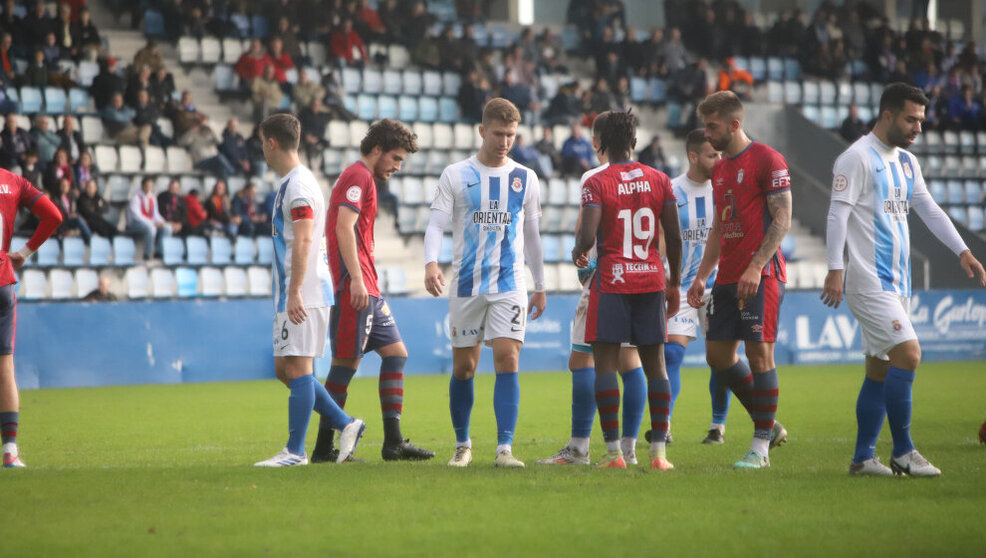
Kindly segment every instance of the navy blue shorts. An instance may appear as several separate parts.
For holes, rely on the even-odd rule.
[[[335,302],[330,311],[330,336],[332,355],[338,358],[359,358],[366,353],[402,340],[395,320],[388,305],[384,299],[370,296],[367,308],[357,312],[350,304],[350,294],[347,286],[336,293]]]
[[[16,284],[11,284],[0,288],[0,355],[14,354],[14,348],[16,321]]]
[[[736,296],[737,284],[714,284],[710,301],[707,306],[708,326],[706,338],[711,341],[725,341],[740,340],[772,343],[776,341],[779,311],[785,290],[785,284],[772,276],[762,277],[756,295],[741,307]]]
[[[666,306],[664,291],[644,293],[603,293],[595,289],[591,289],[587,311],[585,342],[629,343],[638,346],[665,344],[667,327]]]

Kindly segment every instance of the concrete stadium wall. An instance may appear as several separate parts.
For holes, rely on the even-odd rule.
[[[271,302],[264,300],[182,300],[161,302],[82,303],[20,303],[18,309],[18,328],[15,360],[19,385],[24,389],[41,388],[273,379]],[[789,292],[783,301],[776,353],[778,365],[862,362],[860,330],[845,305],[835,311],[822,306],[817,292]],[[912,319],[922,342],[924,361],[986,359],[986,291],[930,291],[916,293],[912,303]],[[410,354],[406,374],[450,373],[451,363],[446,299],[420,299],[389,300]],[[521,355],[522,372],[565,370],[570,348],[571,321],[578,300],[576,295],[552,295],[544,317],[529,324],[526,343]],[[704,368],[704,344],[700,338],[690,345],[684,365]],[[365,357],[358,375],[376,376],[380,360],[375,354]],[[492,372],[491,354],[484,350],[479,370]],[[329,369],[329,358],[316,361],[316,374],[323,377]]]

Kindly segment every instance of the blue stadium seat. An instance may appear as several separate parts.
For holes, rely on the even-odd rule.
[[[232,261],[232,245],[230,239],[224,236],[212,236],[210,240],[211,256],[210,260],[213,265],[229,265]]]
[[[509,33],[507,27],[500,25],[489,25],[490,41],[490,46],[495,49],[502,49],[507,47],[509,43]]]
[[[665,81],[655,77],[648,80],[648,101],[655,103],[664,103],[666,99],[666,90]]]
[[[68,100],[65,90],[59,87],[48,86],[44,88],[45,106],[46,113],[51,114],[65,114]]]
[[[362,120],[368,121],[372,121],[376,119],[377,111],[377,101],[376,97],[370,95],[362,94],[357,96],[357,108],[356,112],[358,117]]]
[[[734,64],[737,69],[747,70],[748,72],[750,65],[749,59],[743,56],[734,56],[733,59]]]
[[[97,235],[92,235],[90,242],[89,265],[94,266],[106,266],[110,264],[111,244],[107,238]]]
[[[421,97],[419,100],[419,113],[418,117],[422,122],[431,123],[438,121],[438,103],[436,99],[431,97]]]
[[[581,41],[578,30],[572,25],[567,25],[562,29],[562,33],[561,35],[563,48],[567,51],[573,51],[578,49]]]
[[[398,108],[398,119],[404,122],[411,122],[418,119],[418,101],[416,97],[408,95],[403,95],[397,100]]]
[[[969,215],[967,210],[965,206],[953,206],[948,209],[948,213],[951,218],[956,222],[961,224],[965,226],[969,226]]]
[[[396,70],[392,70],[388,69],[383,72],[382,85],[382,91],[384,94],[396,96],[402,94],[403,90],[403,82],[402,73]]]
[[[257,244],[257,264],[270,265],[273,261],[273,242],[271,237],[264,236],[256,238]]]
[[[984,223],[984,211],[982,207],[973,205],[974,206],[968,206],[968,227],[972,230],[978,232],[983,231],[986,227],[986,223]]]
[[[559,261],[559,257],[561,241],[557,235],[544,235],[542,238],[542,247],[544,262],[547,263],[554,263]]]
[[[208,256],[209,248],[206,238],[199,236],[189,236],[186,240],[186,260],[189,265],[204,265],[208,263]]]
[[[644,78],[637,76],[632,76],[630,79],[630,93],[631,99],[635,102],[643,102],[648,100],[647,82]]]
[[[37,264],[40,266],[54,266],[59,264],[61,252],[61,248],[57,239],[52,239],[41,245],[37,252]]]
[[[113,248],[113,265],[118,266],[130,266],[134,265],[136,247],[133,239],[127,236],[119,235],[114,237],[112,242]]]
[[[68,237],[63,240],[63,250],[62,261],[65,266],[81,266],[85,265],[85,242],[79,237]]]
[[[447,71],[442,74],[442,94],[446,96],[455,97],[458,95],[462,80],[459,74],[455,72]]]
[[[238,236],[234,245],[234,262],[239,265],[249,265],[254,263],[256,251],[256,244],[253,237],[243,236]]]
[[[567,234],[562,236],[561,243],[561,253],[566,255],[571,253],[575,246],[575,236],[572,234]]]
[[[143,12],[144,24],[144,34],[149,38],[155,38],[164,36],[165,32],[164,19],[162,14],[157,10],[152,10],[150,9]]]
[[[672,129],[677,129],[681,128],[683,124],[682,119],[683,114],[683,109],[681,105],[675,102],[667,102],[667,126]]]
[[[410,69],[412,70],[404,70],[402,74],[403,76],[403,92],[407,95],[417,96],[422,94],[423,86],[421,73],[417,70]]]
[[[368,94],[378,94],[382,92],[383,88],[383,77],[380,71],[372,68],[368,68],[363,71],[362,78],[362,92]]]
[[[388,118],[398,118],[398,107],[397,100],[395,97],[388,95],[382,95],[377,98],[377,118],[381,119]]]
[[[173,266],[181,264],[184,260],[185,248],[183,239],[179,237],[168,237],[163,239],[163,252],[162,259],[164,264],[168,266]]]
[[[343,100],[344,104],[344,108],[351,113],[355,113],[357,110],[357,101],[355,95],[346,95]]]
[[[767,75],[769,80],[776,81],[780,81],[784,80],[784,65],[782,60],[777,57],[769,57],[767,60]]]
[[[857,114],[862,122],[869,122],[873,117],[873,112],[871,108],[867,106],[859,106]]]
[[[825,106],[820,108],[819,125],[826,129],[834,129],[838,128],[840,124],[837,117],[837,107]]]
[[[859,59],[855,59],[849,62],[850,75],[855,78],[865,77],[868,73],[869,70],[867,65],[864,60]]]
[[[198,293],[198,275],[195,270],[187,267],[178,267],[175,271],[175,276],[177,288],[177,296],[182,297],[195,297]]]
[[[791,58],[786,58],[783,60],[784,66],[784,79],[789,80],[796,80],[801,78],[801,66],[797,59]]]
[[[441,97],[439,100],[439,110],[438,121],[446,123],[454,123],[458,118],[458,105],[454,98],[448,97]]]
[[[43,103],[42,93],[40,89],[36,87],[30,87],[26,86],[21,88],[19,93],[20,103],[20,110],[22,114],[33,114],[41,112]]]
[[[965,199],[967,204],[981,204],[984,200],[983,186],[977,179],[965,180]]]
[[[795,105],[801,104],[802,98],[801,83],[794,81],[787,81],[783,83],[784,91],[784,101],[786,104]]]
[[[85,112],[90,112],[92,108],[88,91],[85,89],[76,87],[71,89],[69,93],[69,104],[70,112],[74,113]]]
[[[947,184],[947,204],[961,204],[965,203],[965,190],[961,181],[955,180],[949,180]]]
[[[818,106],[811,105],[805,104],[807,105],[802,106],[802,115],[808,120],[817,125],[821,125],[820,114]]]
[[[750,64],[749,71],[756,82],[763,81],[767,76],[767,66],[763,58],[759,57],[752,57],[750,60]]]
[[[346,93],[353,94],[361,93],[361,73],[356,68],[344,67],[341,73],[341,83],[345,89]]]
[[[423,87],[423,94],[431,96],[441,96],[443,87],[441,74],[434,71],[426,71],[422,73]]]
[[[217,64],[213,70],[213,81],[218,92],[233,91],[237,89],[236,82],[236,75],[232,66],[221,64]]]

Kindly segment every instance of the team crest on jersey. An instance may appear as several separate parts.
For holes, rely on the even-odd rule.
[[[899,320],[893,320],[892,323],[893,330],[897,332],[901,331],[902,327],[902,326]]]
[[[909,162],[905,161],[902,165],[903,171],[907,179],[913,179],[913,172],[911,166]]]
[[[742,182],[744,178],[744,170],[742,167],[737,173],[736,180],[737,184],[743,183]]]
[[[626,283],[625,279],[623,278],[624,268],[623,264],[614,264],[612,268],[612,276],[613,274],[612,282],[613,284],[620,283]]]
[[[511,189],[516,192],[522,191],[523,187],[523,182],[520,177],[515,177],[511,184]]]
[[[833,182],[833,190],[837,192],[841,192],[845,191],[848,186],[848,178],[844,175],[841,174],[836,176]]]
[[[346,198],[350,201],[355,203],[359,201],[362,193],[360,187],[354,185],[349,188],[346,193]]]

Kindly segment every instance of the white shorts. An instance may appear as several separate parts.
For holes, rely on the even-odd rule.
[[[589,282],[587,282],[580,297],[572,324],[571,335],[571,351],[592,354],[592,346],[585,342],[585,336],[587,313],[589,297]],[[635,346],[629,343],[621,343],[621,348],[635,348]]]
[[[687,303],[687,291],[680,291],[680,301],[678,311],[676,315],[668,319],[668,325],[667,332],[669,336],[674,335],[683,336],[687,337],[691,340],[696,340],[699,329],[703,334],[707,331],[708,321],[706,308],[711,298],[711,289],[707,289],[704,294],[702,299],[705,305],[699,308],[694,308]]]
[[[452,346],[458,348],[471,347],[482,341],[489,345],[492,340],[498,338],[506,338],[524,341],[525,336],[528,302],[527,291],[513,291],[509,292],[480,295],[469,297],[450,297],[450,311],[449,322]]]
[[[850,310],[860,325],[863,351],[865,355],[888,361],[888,352],[894,347],[904,342],[918,339],[909,318],[910,299],[891,292],[877,292],[875,293],[846,293],[845,298]]]
[[[277,313],[274,320],[273,329],[274,357],[294,356],[319,357],[324,356],[326,341],[329,329],[329,323],[330,307],[316,307],[306,309],[308,316],[303,323],[297,324],[292,323],[286,312]]]

